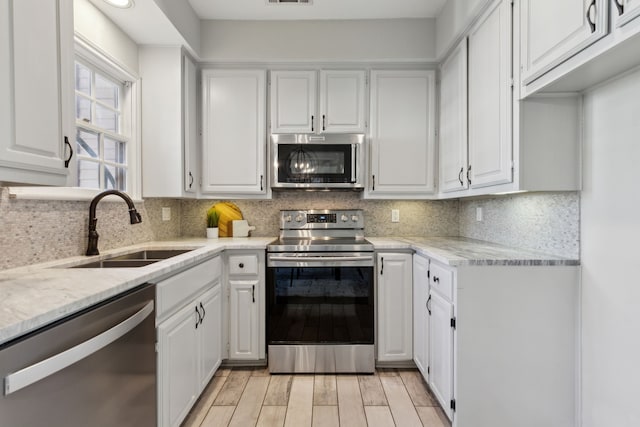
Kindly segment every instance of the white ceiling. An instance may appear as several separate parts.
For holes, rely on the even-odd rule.
[[[421,18],[436,17],[447,0],[312,0],[312,5],[298,4],[268,4],[266,0],[187,0],[201,19],[250,20],[304,20],[343,19],[373,19],[396,18]]]

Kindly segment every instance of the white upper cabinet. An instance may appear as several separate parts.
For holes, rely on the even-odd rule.
[[[71,150],[75,145],[75,125],[73,115],[74,90],[73,79],[73,6],[71,0],[53,0],[44,2],[37,0],[3,0],[0,4],[0,181],[24,184],[53,185],[66,186],[68,172],[64,161],[71,158]]]
[[[202,71],[203,101],[203,129],[202,192],[227,196],[262,196],[268,195],[266,179],[266,70],[210,69]]]
[[[640,0],[611,0],[613,4],[612,8],[612,12],[614,15],[614,22],[616,27],[622,27],[636,18],[640,16]]]
[[[272,133],[365,133],[365,110],[366,74],[364,70],[320,70],[320,82],[318,88],[318,71],[314,70],[291,71],[287,70],[273,70],[271,74],[271,95],[270,100]]]
[[[365,99],[366,75],[364,70],[321,70],[320,75],[320,116],[319,131],[325,133],[364,133],[366,129],[365,120]]]
[[[370,115],[371,131],[370,176],[368,188],[365,193],[366,198],[421,198],[432,194],[435,190],[435,171],[435,72],[431,70],[373,70],[371,74],[371,104]]]
[[[512,6],[510,0],[503,0],[493,4],[469,33],[468,44],[468,124],[469,164],[467,170],[468,183],[471,188],[483,187],[513,182],[512,166],[512,92],[513,88],[512,75],[512,42],[511,37],[512,15]]]
[[[440,100],[439,158],[440,184],[440,191],[444,192],[464,190],[468,187],[468,181],[466,177],[466,172],[468,164],[467,129],[467,42],[466,37],[441,65]]]
[[[526,85],[556,66],[606,35],[608,31],[608,0],[521,0],[521,30],[520,34],[521,52],[521,75],[522,83]]]
[[[197,159],[197,75],[195,63],[178,47],[141,46],[139,50],[139,63],[142,82],[142,167],[143,184],[142,189],[144,197],[195,197],[198,184]]]

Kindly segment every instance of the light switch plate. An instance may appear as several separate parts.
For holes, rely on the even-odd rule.
[[[169,207],[162,207],[162,219],[163,221],[167,221],[171,220],[171,208]]]
[[[397,223],[400,221],[399,216],[399,209],[392,209],[391,216],[391,221],[395,223]]]
[[[476,220],[477,222],[481,222],[483,219],[483,208],[481,207],[476,207]]]

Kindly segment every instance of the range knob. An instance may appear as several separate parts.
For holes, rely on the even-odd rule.
[[[299,214],[295,217],[295,221],[297,222],[301,222],[303,220],[303,216],[300,214]]]
[[[341,216],[341,220],[344,222],[347,222],[349,218],[348,217],[348,216],[344,214]]]
[[[357,215],[352,215],[351,220],[354,222],[358,222],[359,220],[359,216]]]
[[[291,222],[292,218],[292,216],[290,215],[288,215],[284,217],[285,222]]]

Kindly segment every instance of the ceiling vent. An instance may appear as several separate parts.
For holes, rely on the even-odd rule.
[[[268,5],[269,4],[299,4],[310,5],[312,4],[312,0],[267,0]]]

